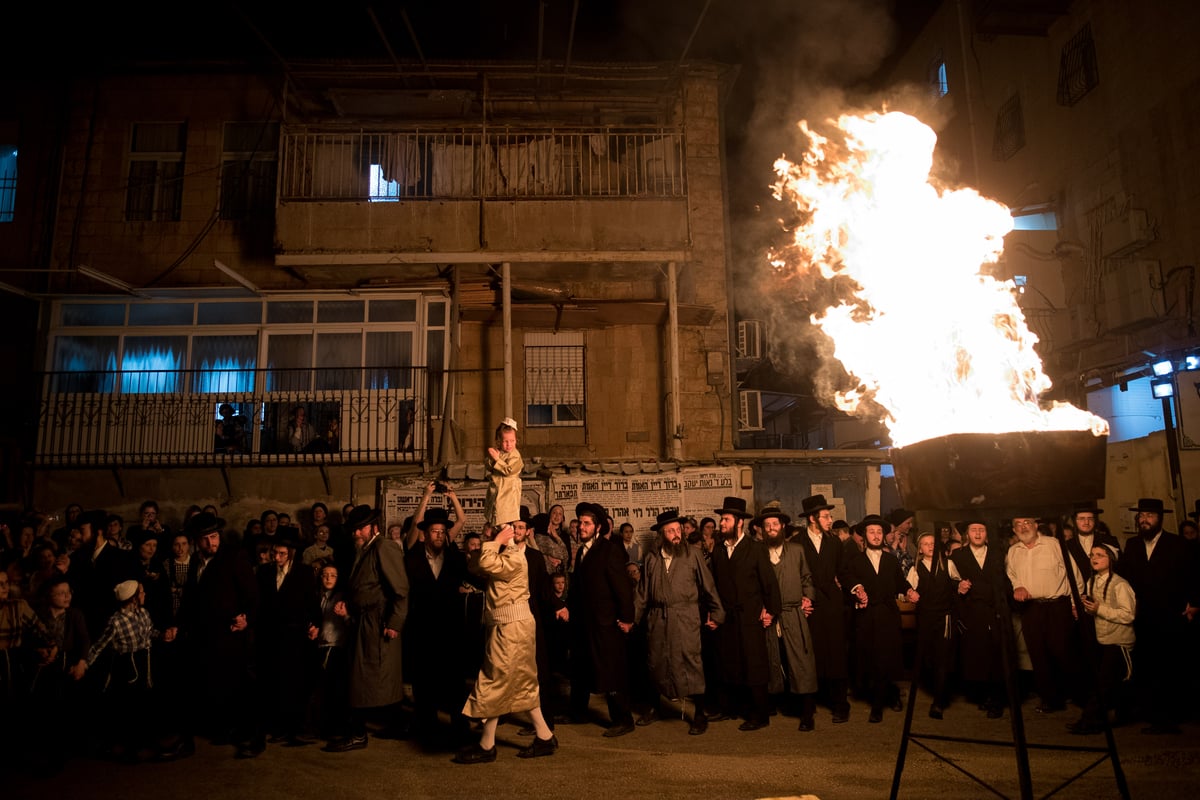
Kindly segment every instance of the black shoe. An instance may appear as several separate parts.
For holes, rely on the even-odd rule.
[[[938,720],[943,720],[943,710],[936,702],[930,706],[929,712],[929,717]]]
[[[493,762],[496,760],[496,748],[494,745],[490,748],[485,750],[477,743],[458,752],[452,760],[454,763],[465,764],[486,763]]]
[[[260,740],[258,741],[249,741],[243,742],[238,745],[234,756],[239,759],[250,759],[255,758],[260,755],[265,751],[265,742]]]
[[[606,738],[615,738],[623,736],[634,731],[635,727],[634,723],[632,721],[619,724],[614,724],[605,730],[602,736]]]
[[[737,718],[732,715],[722,712],[717,712],[719,713],[707,717],[709,722],[721,722]]]
[[[836,724],[845,723],[849,721],[849,709],[834,711],[832,718],[832,722]]]
[[[635,724],[642,727],[650,725],[659,719],[659,715],[656,709],[651,709],[640,715]]]
[[[769,719],[756,718],[751,718],[742,723],[738,728],[739,731],[752,731],[761,729],[767,727],[769,724]]]
[[[315,743],[314,740],[294,734],[285,738],[283,742],[283,746],[289,748],[297,748],[307,746]]]
[[[704,734],[708,728],[708,718],[702,714],[694,717],[689,727],[688,734],[695,736]]]
[[[892,711],[899,713],[903,712],[905,709],[902,699],[897,699],[892,703],[890,707]]]
[[[868,720],[869,723],[881,723],[883,718],[882,709],[872,708]]]
[[[159,751],[156,756],[157,760],[165,762],[172,761],[192,756],[195,752],[194,740],[190,739],[181,739],[173,745]]]
[[[321,749],[325,752],[339,753],[368,748],[368,737],[364,734],[359,736],[345,737],[330,742]]]
[[[801,718],[799,723],[798,730],[802,732],[810,732],[814,730],[814,721],[812,716],[806,716]]]
[[[1149,735],[1178,735],[1182,732],[1179,727],[1170,723],[1156,723],[1142,729],[1141,733]]]
[[[533,758],[553,755],[558,747],[558,739],[553,735],[548,739],[535,738],[533,742],[528,746],[518,751],[517,756],[521,758]]]

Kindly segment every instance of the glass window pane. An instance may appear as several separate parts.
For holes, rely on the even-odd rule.
[[[322,323],[359,322],[364,321],[364,312],[365,302],[360,300],[351,301],[322,301],[318,302],[317,322]]]
[[[362,357],[362,333],[317,334],[317,352],[316,389],[358,389],[360,383],[359,379]]]
[[[112,392],[114,385],[114,374],[117,367],[117,356],[118,338],[114,336],[59,336],[55,338],[54,367],[50,390],[56,392]]]
[[[426,361],[428,368],[428,395],[432,415],[440,417],[442,413],[443,401],[442,395],[444,387],[445,330],[432,330],[427,332],[426,353]]]
[[[225,122],[223,130],[223,148],[224,152],[251,153],[276,153],[278,146],[279,122]]]
[[[182,123],[134,123],[133,128],[131,152],[138,153],[148,153],[183,152],[186,138],[186,126]]]
[[[446,303],[438,301],[428,304],[428,326],[444,326],[446,315]]]
[[[416,299],[406,300],[370,300],[370,322],[416,322]]]
[[[205,393],[214,392],[229,393],[254,391],[254,369],[256,365],[258,338],[256,334],[222,336],[195,336],[192,340],[192,391]]]
[[[200,303],[198,307],[198,323],[202,325],[247,324],[260,324],[262,320],[262,304],[258,302],[221,302],[217,303]]]
[[[187,345],[187,336],[153,337],[131,337],[125,337],[121,366],[121,390],[125,393],[162,393],[179,391],[182,387],[182,371]]]
[[[412,358],[413,336],[411,332],[372,332],[366,334],[366,352],[364,358],[366,389],[378,390],[403,388],[407,389],[412,387]]]
[[[129,325],[191,325],[193,321],[193,303],[163,303],[141,304],[135,303],[130,305],[129,320]]]
[[[124,324],[125,318],[125,304],[65,304],[62,308],[62,325],[67,326],[119,326]]]
[[[283,302],[268,302],[267,323],[311,323],[313,319],[313,301],[285,301]]]
[[[293,335],[271,335],[268,341],[268,357],[267,391],[309,391],[311,386],[312,348],[312,334],[295,334]]]

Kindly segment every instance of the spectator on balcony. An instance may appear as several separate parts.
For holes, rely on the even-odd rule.
[[[304,406],[297,406],[292,409],[287,427],[287,440],[290,450],[294,453],[309,452],[308,448],[317,438],[315,430],[307,420],[307,411]]]
[[[246,448],[248,421],[231,403],[222,403],[219,408],[220,420],[216,422],[215,451],[219,453],[235,453],[244,452]]]

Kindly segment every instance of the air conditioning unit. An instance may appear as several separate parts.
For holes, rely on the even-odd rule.
[[[1145,247],[1153,241],[1155,236],[1148,219],[1147,211],[1141,209],[1132,209],[1106,223],[1101,227],[1102,249],[1105,258],[1124,258]]]
[[[1164,316],[1161,267],[1157,260],[1140,260],[1131,262],[1124,262],[1120,268],[1104,274],[1102,284],[1105,298],[1104,316],[1108,333],[1125,333],[1158,324]]]
[[[762,358],[761,339],[761,322],[757,320],[745,320],[737,322],[737,357],[747,359],[758,359]]]
[[[764,431],[761,396],[761,392],[757,390],[740,390],[739,395],[739,408],[738,427],[739,431]]]

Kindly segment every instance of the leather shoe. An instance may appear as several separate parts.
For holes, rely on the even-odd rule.
[[[738,727],[738,731],[752,731],[761,729],[767,727],[769,724],[769,719],[753,719],[748,719]]]
[[[880,709],[873,708],[870,713],[868,720],[869,723],[881,723],[883,717],[882,710]]]
[[[802,732],[810,732],[814,730],[814,722],[813,717],[809,716],[802,717],[799,723],[798,730]]]
[[[709,722],[720,722],[735,719],[733,715],[728,714],[724,712],[717,712],[719,713],[707,717]]]
[[[365,734],[360,736],[346,737],[329,742],[322,750],[326,752],[339,753],[368,748],[368,739]]]
[[[630,733],[635,730],[635,726],[633,722],[628,722],[621,724],[614,724],[605,730],[602,736],[606,738],[616,738]]]
[[[704,734],[708,728],[708,718],[702,715],[694,717],[689,727],[688,734],[695,736]]]
[[[192,756],[195,752],[194,740],[190,739],[181,739],[173,745],[159,751],[156,756],[157,760],[162,761],[172,761]]]
[[[928,714],[930,718],[938,720],[943,720],[943,709],[938,704],[934,703],[930,707]]]
[[[660,718],[656,709],[651,709],[639,716],[636,722],[636,726],[644,727],[652,724]]]
[[[833,713],[832,722],[836,724],[845,723],[849,720],[849,710],[840,710]]]
[[[465,764],[486,763],[496,761],[496,749],[494,745],[488,749],[484,749],[477,743],[458,752],[452,760],[454,763]]]
[[[554,734],[550,738],[545,740],[537,738],[528,746],[518,751],[517,756],[521,758],[533,758],[553,755],[558,747],[558,740]]]

